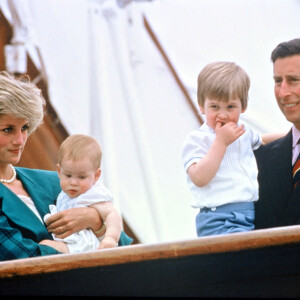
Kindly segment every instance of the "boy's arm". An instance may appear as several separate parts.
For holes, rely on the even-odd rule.
[[[114,247],[117,245],[120,238],[121,231],[122,227],[122,220],[117,210],[113,205],[111,202],[107,201],[98,203],[97,204],[97,209],[99,212],[101,217],[105,223],[106,229],[104,237],[98,249],[100,249]],[[92,205],[95,207],[96,205]]]
[[[209,183],[216,174],[219,168],[225,153],[226,149],[227,148],[225,144],[221,142],[217,139],[215,139],[206,156],[190,166],[187,171],[188,174],[195,185],[199,187],[202,187]]]
[[[218,122],[215,127],[216,137],[206,155],[201,159],[192,165],[188,168],[187,172],[194,184],[199,187],[203,187],[211,181],[216,174],[219,168],[222,161],[228,145],[229,145],[241,136],[245,131],[243,125],[237,126],[234,122],[229,122],[222,126],[220,122]]]
[[[264,145],[269,143],[286,135],[288,133],[266,133],[261,135],[262,140],[262,144]]]

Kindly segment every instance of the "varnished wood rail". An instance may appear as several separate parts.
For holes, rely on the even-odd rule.
[[[122,247],[111,249],[94,251],[77,254],[64,254],[22,259],[12,260],[0,262],[0,278],[12,278],[16,276],[22,276],[58,272],[75,269],[123,264],[145,261],[164,259],[170,259],[188,256],[232,252],[269,247],[274,246],[288,245],[300,243],[300,225],[261,230],[257,230],[245,233],[238,233],[227,235],[204,237],[191,240],[178,241],[171,243],[164,243],[144,245],[135,245]]]

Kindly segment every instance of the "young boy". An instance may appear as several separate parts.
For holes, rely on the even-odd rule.
[[[73,234],[63,240],[68,247],[70,253],[74,253],[86,251],[113,247],[117,246],[121,232],[121,217],[111,202],[112,196],[110,192],[99,180],[101,173],[100,169],[102,154],[101,148],[97,141],[91,137],[77,134],[68,137],[61,145],[58,155],[58,160],[57,169],[60,180],[62,191],[58,196],[56,206],[50,205],[50,212],[53,214],[69,208],[90,206],[90,205],[101,202],[102,207],[100,211],[101,217],[105,223],[106,229],[98,230],[102,232],[94,232],[90,229],[86,229]],[[105,230],[105,236],[102,235]],[[45,215],[46,218],[50,215]],[[57,238],[53,239],[62,240]]]
[[[201,210],[196,217],[196,228],[198,237],[203,236],[246,231],[254,229],[254,202],[258,200],[257,167],[253,151],[264,144],[282,136],[281,134],[266,134],[261,137],[248,126],[240,120],[240,114],[246,112],[250,79],[243,69],[234,63],[230,62],[216,62],[208,65],[201,71],[198,77],[198,89],[197,94],[200,111],[205,114],[206,122],[197,130],[192,131],[187,137],[183,148],[182,157],[187,176],[188,186],[195,197],[195,201],[192,206]]]

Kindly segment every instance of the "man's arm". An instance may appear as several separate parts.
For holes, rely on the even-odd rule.
[[[261,135],[262,140],[262,144],[264,145],[269,143],[282,137],[286,135],[288,133],[284,132],[286,133],[266,133]]]

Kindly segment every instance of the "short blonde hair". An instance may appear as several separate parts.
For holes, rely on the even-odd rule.
[[[0,116],[4,114],[7,115],[11,115],[17,118],[22,118],[27,119],[29,123],[28,134],[31,134],[42,122],[44,114],[45,101],[42,95],[41,90],[31,83],[28,76],[24,76],[19,79],[17,79],[11,75],[4,71],[0,72]]]
[[[75,161],[84,157],[88,156],[91,160],[95,170],[101,167],[102,152],[101,148],[97,140],[89,136],[81,134],[74,134],[65,139],[62,143],[59,150],[58,155],[58,163],[61,165],[63,159],[70,159]]]
[[[248,93],[250,86],[250,79],[246,72],[239,66],[232,62],[215,62],[209,64],[204,67],[198,76],[198,87],[197,92],[198,104],[203,107],[206,98],[213,99],[213,98],[222,101],[228,101],[234,98],[240,98],[242,105],[243,110],[247,107],[248,97]]]

